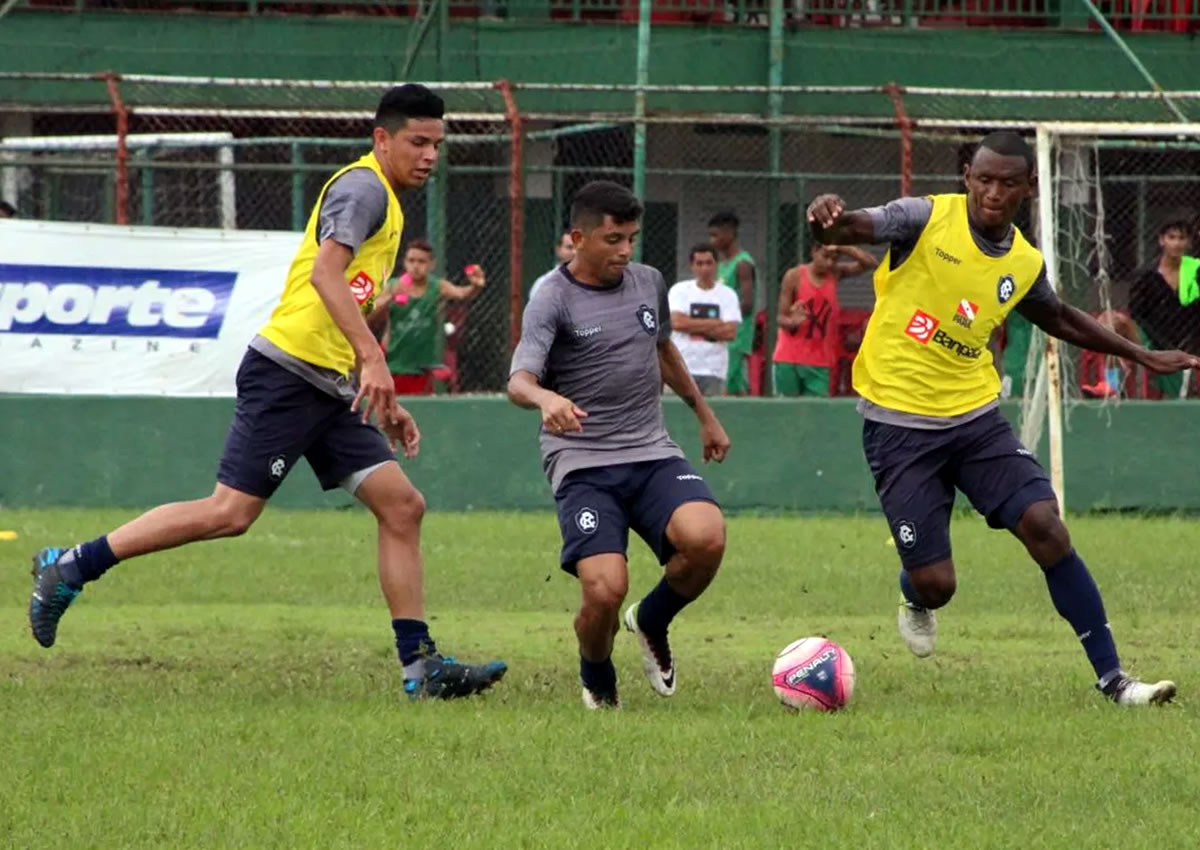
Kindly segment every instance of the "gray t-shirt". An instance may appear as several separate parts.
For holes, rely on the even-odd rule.
[[[327,239],[333,239],[356,253],[364,242],[382,227],[386,219],[388,199],[386,189],[371,169],[363,167],[350,170],[339,177],[328,187],[322,200],[317,229],[318,244]],[[249,344],[251,348],[330,395],[352,401],[357,391],[353,380],[330,369],[317,366],[287,353],[262,336],[256,335]]]
[[[892,269],[898,268],[911,255],[932,213],[933,201],[926,197],[908,197],[895,200],[883,206],[865,209],[871,218],[874,230],[874,243],[890,243],[889,261]],[[994,400],[966,413],[947,417],[926,416],[888,408],[860,398],[857,409],[865,418],[883,423],[922,429],[945,429],[966,423],[995,408],[999,403]],[[1045,264],[1032,287],[1014,309],[1023,314],[1022,306],[1030,304],[1056,305],[1059,299],[1047,280]],[[976,231],[974,227],[969,227],[972,238],[981,252],[990,257],[1002,257],[1011,250],[1013,242],[1012,227],[1001,241],[993,241]]]
[[[541,427],[539,438],[543,467],[555,491],[568,473],[580,469],[684,456],[666,432],[662,410],[658,344],[669,340],[671,329],[666,285],[660,272],[650,267],[632,262],[626,269],[620,283],[607,287],[588,286],[575,280],[564,266],[553,272],[549,285],[541,286],[524,311],[521,340],[513,356],[510,374],[523,370],[536,375],[542,386],[565,397],[589,415],[581,421],[583,431],[558,436]]]
[[[377,175],[370,168],[363,167],[353,169],[343,174],[328,187],[322,200],[317,231],[318,244],[327,239],[333,239],[356,253],[364,241],[381,228],[386,220],[388,202],[387,191]]]

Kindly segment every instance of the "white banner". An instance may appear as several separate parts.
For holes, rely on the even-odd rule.
[[[0,219],[0,392],[115,395],[233,396],[236,369],[249,341],[267,320],[282,292],[288,269],[301,237],[298,233],[114,226]]]

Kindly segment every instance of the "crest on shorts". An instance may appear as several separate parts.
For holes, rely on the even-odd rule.
[[[897,545],[907,550],[913,549],[917,542],[917,534],[915,524],[910,521],[902,519],[897,522],[895,528],[895,538]]]
[[[595,533],[598,527],[599,521],[599,514],[595,509],[588,507],[583,507],[575,514],[575,522],[580,531],[589,535]]]
[[[1013,276],[1008,273],[1000,277],[997,287],[997,296],[999,304],[1005,304],[1012,298],[1016,290],[1016,284]]]
[[[269,460],[268,472],[271,480],[277,482],[282,480],[287,470],[287,461],[284,455],[276,455]]]
[[[658,330],[658,324],[656,315],[654,310],[645,304],[641,304],[637,309],[637,315],[642,328],[649,334],[656,334]]]

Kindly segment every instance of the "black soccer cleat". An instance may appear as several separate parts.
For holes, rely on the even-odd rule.
[[[502,661],[495,661],[480,665],[458,663],[454,658],[436,655],[424,660],[424,672],[421,678],[406,679],[404,683],[405,692],[411,700],[430,699],[452,699],[472,696],[483,692],[502,679],[507,671],[507,665]]]

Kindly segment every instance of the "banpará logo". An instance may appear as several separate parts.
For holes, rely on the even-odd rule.
[[[969,346],[955,339],[943,330],[939,329],[933,334],[932,341],[935,343],[965,359],[978,359],[982,353],[982,348]]]

